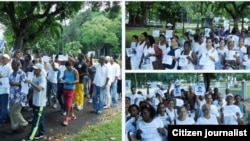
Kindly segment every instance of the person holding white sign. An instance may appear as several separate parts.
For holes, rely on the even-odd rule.
[[[140,42],[137,44],[135,52],[136,54],[136,59],[134,61],[135,65],[134,63],[135,67],[135,70],[138,70],[139,68],[140,62],[144,52],[144,48],[146,43],[145,39],[146,41],[147,34],[148,33],[144,32],[142,34],[141,32],[140,38]]]
[[[167,50],[169,46],[168,47],[168,43],[164,34],[161,34],[159,40],[160,38],[159,44],[158,42],[158,46],[162,51],[162,55],[167,54]],[[163,64],[163,55],[161,60],[162,66]]]
[[[135,70],[138,69],[138,63],[136,62],[138,62],[136,54],[136,51],[139,40],[137,35],[133,35],[132,38],[131,47],[130,47],[132,50],[132,54],[133,54],[130,58],[130,60],[131,70]]]
[[[219,47],[217,48],[216,49],[218,53],[218,60],[215,64],[215,69],[218,70],[222,70],[223,68],[222,60],[224,55],[228,50],[226,47],[226,40],[225,39],[221,39],[219,43]]]
[[[156,60],[156,53],[154,48],[153,45],[155,42],[154,38],[152,37],[154,36],[148,35],[146,38],[146,43],[144,48],[143,53],[139,67],[142,69],[143,68],[147,70],[151,70],[155,69],[153,67],[153,62],[157,61]],[[144,67],[142,66],[144,62],[142,61],[146,61],[145,58],[149,58],[150,60],[150,64],[148,64],[150,65],[146,64],[148,66]]]
[[[234,70],[238,69],[238,65],[240,64],[240,59],[238,53],[233,50],[234,48],[234,43],[231,41],[229,41],[228,44],[228,50],[225,54],[222,60],[222,64],[224,65],[223,69],[228,70]]]
[[[218,60],[218,54],[217,50],[213,48],[212,43],[213,43],[211,38],[207,38],[206,41],[206,48],[202,48],[199,52],[198,56],[199,60],[199,65],[201,65],[201,70],[215,70],[215,62],[219,61]]]
[[[26,74],[20,69],[21,65],[21,62],[18,60],[14,59],[12,62],[12,67],[13,71],[10,76],[9,78],[10,82],[10,86],[9,107],[9,112],[11,124],[11,130],[8,130],[7,134],[8,133],[20,132],[23,131],[24,127],[28,126],[28,123],[24,118],[21,112],[22,108],[22,104],[26,103],[27,102],[27,98],[28,90],[27,93],[23,93],[21,90],[21,82],[25,81],[26,77]]]
[[[226,98],[227,104],[228,105],[226,105],[221,109],[222,113],[223,124],[226,125],[239,125],[237,124],[241,121],[242,115],[242,114],[239,107],[233,104],[234,96],[232,94],[228,94]]]
[[[181,52],[180,48],[178,46],[178,39],[177,37],[173,37],[171,40],[171,46],[168,48],[167,53],[168,54],[163,54],[163,64],[165,64],[164,67],[164,69],[176,70],[178,65],[177,61],[180,56]]]
[[[179,59],[179,65],[182,71],[183,70],[194,70],[195,68],[195,64],[196,66],[197,60],[196,53],[191,50],[192,49],[191,44],[191,42],[189,41],[185,41],[184,46],[184,51],[181,52],[181,55]]]

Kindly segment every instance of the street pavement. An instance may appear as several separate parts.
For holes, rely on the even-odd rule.
[[[45,120],[46,132],[46,139],[42,140],[44,141],[62,141],[64,137],[65,138],[72,135],[76,134],[80,131],[84,130],[85,128],[86,127],[99,123],[103,117],[103,116],[107,115],[104,113],[113,112],[120,112],[122,107],[121,104],[121,99],[117,107],[113,107],[109,109],[106,109],[102,115],[97,115],[96,113],[92,113],[92,104],[87,103],[88,99],[86,97],[85,102],[84,110],[80,111],[75,110],[75,111],[77,118],[76,120],[72,120],[70,121],[68,126],[63,126],[62,123],[64,116],[60,114],[59,108],[57,109],[53,109],[52,107],[48,106],[46,107],[45,112]],[[31,126],[31,124],[30,123],[28,127],[26,127],[24,131],[20,133],[8,134],[5,133],[5,131],[11,128],[10,123],[6,123],[0,126],[0,141],[20,141],[25,138],[28,134],[30,130]],[[25,119],[26,119],[30,118],[31,112],[26,111],[22,111],[23,115]]]

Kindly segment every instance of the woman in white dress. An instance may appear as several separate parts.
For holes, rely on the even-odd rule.
[[[165,54],[167,54],[168,44],[168,43],[164,34],[161,34],[159,38],[160,38],[160,40],[158,44],[158,46],[162,51],[162,55]],[[162,59],[161,57],[161,62],[160,62],[162,65],[161,69],[162,67],[163,69]]]
[[[186,41],[184,44],[184,49],[181,53],[181,56],[183,55],[187,57],[186,58],[188,62],[185,66],[181,66],[180,65],[181,70],[194,70],[195,68],[195,66],[197,62],[196,53],[192,51],[191,41],[190,43],[190,41]],[[182,57],[180,57],[179,60],[179,66],[180,64],[180,60],[181,62]]]
[[[162,122],[159,118],[156,118],[156,112],[154,108],[154,107],[149,104],[148,104],[141,106],[141,110],[142,120],[139,121],[137,125],[136,139],[143,141],[162,141],[162,136],[165,136],[166,134],[165,129],[164,131],[164,126]]]
[[[224,55],[227,51],[228,50],[225,45],[226,45],[226,40],[225,39],[221,39],[219,43],[219,47],[217,48],[216,49],[218,53],[218,60],[215,64],[215,69],[218,70],[222,70],[223,68],[222,60]]]
[[[244,55],[243,59],[241,63],[241,66],[246,70],[250,70],[250,47],[247,48],[247,53],[248,54]]]
[[[145,32],[141,33],[140,37],[140,41],[137,45],[136,50],[135,48],[136,59],[134,60],[135,62],[134,61],[136,68],[135,66],[135,70],[138,70],[139,68],[139,64],[144,51],[143,51],[145,46],[145,42],[146,44],[145,40],[147,36],[147,34],[148,33]]]
[[[138,69],[138,64],[137,61],[138,63],[136,53],[137,46],[139,42],[139,39],[137,35],[133,35],[132,38],[131,46],[133,55],[130,57],[130,60],[131,70],[135,70]],[[132,45],[133,42],[133,47]]]
[[[238,68],[239,63],[240,65],[240,59],[238,54],[234,49],[234,43],[232,41],[228,41],[228,51],[226,51],[222,59],[223,69],[228,70],[237,70]]]
[[[157,61],[156,60],[156,55],[157,55],[153,46],[153,45],[155,42],[154,38],[152,37],[154,36],[148,35],[146,38],[146,42],[145,46],[143,50],[143,53],[140,60],[141,60],[139,66],[140,69],[147,70],[151,70],[155,69],[153,67],[153,62]]]
[[[202,70],[215,70],[215,62],[219,61],[218,60],[218,54],[217,50],[213,48],[212,43],[213,43],[211,38],[207,38],[206,41],[206,46],[205,48],[201,48],[198,55],[200,68]]]

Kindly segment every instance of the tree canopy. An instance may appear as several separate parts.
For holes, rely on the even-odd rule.
[[[69,18],[77,12],[82,8],[83,2],[41,2],[37,1],[25,2],[19,2],[11,1],[9,2],[0,2],[0,12],[1,10],[0,19],[1,23],[6,26],[6,35],[7,40],[14,44],[14,49],[20,49],[24,48],[27,43],[31,43],[46,35],[47,32],[52,32],[52,34],[54,30],[57,36],[61,28],[62,30],[60,22],[67,18]]]

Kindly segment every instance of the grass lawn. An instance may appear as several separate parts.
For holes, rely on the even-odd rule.
[[[81,132],[77,135],[69,139],[68,141],[121,141],[122,139],[122,119],[121,112],[120,114],[116,114],[111,120],[94,125],[86,128]]]

